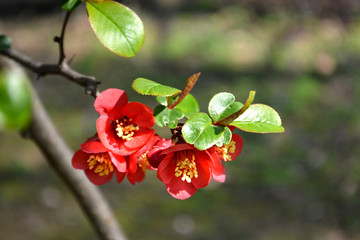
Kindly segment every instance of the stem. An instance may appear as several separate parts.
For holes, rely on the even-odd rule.
[[[74,70],[64,61],[61,65],[55,64],[46,64],[39,62],[35,61],[26,55],[17,51],[17,50],[11,48],[4,50],[0,50],[0,54],[14,60],[15,61],[20,64],[24,67],[37,74],[40,76],[51,75],[59,75],[64,77],[72,81],[85,88],[85,93],[92,96],[96,98],[98,94],[97,85],[101,82],[96,81],[95,77],[82,74]]]
[[[24,133],[24,135],[30,137],[37,145],[45,156],[48,162],[54,170],[70,189],[79,203],[84,212],[96,231],[101,240],[125,240],[127,239],[119,225],[108,204],[100,191],[95,186],[91,184],[85,176],[82,171],[75,170],[71,165],[71,159],[73,154],[62,138],[57,132],[54,126],[35,91],[32,91],[33,101],[33,116],[31,124]]]
[[[66,56],[65,57],[64,44],[64,40],[66,27],[69,19],[72,12],[73,11],[66,11],[66,14],[63,23],[61,31],[60,37],[55,37],[54,40],[55,41],[59,43],[59,58],[58,65],[62,65],[64,63]]]
[[[176,102],[175,102],[168,107],[170,109],[172,109],[182,101],[191,90],[195,84],[198,79],[200,75],[200,71],[199,73],[193,74],[187,81],[182,91],[182,92]]]

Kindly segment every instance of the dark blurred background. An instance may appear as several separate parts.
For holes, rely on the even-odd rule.
[[[207,112],[207,104],[213,95],[221,91],[231,92],[243,103],[251,89],[257,91],[255,102],[268,104],[276,109],[282,118],[286,133],[265,135],[238,132],[244,139],[244,150],[238,159],[226,164],[227,180],[222,184],[213,182],[186,201],[174,200],[166,191],[154,172],[149,172],[144,182],[133,187],[125,181],[120,184],[112,182],[101,187],[130,239],[159,240],[175,239],[218,240],[226,239],[263,240],[360,240],[360,80],[360,1],[353,0],[237,0],[200,0],[194,1],[172,0],[121,1],[134,10],[144,22],[146,34],[145,44],[138,55],[130,59],[118,57],[104,49],[92,32],[87,19],[84,5],[80,6],[72,16],[67,30],[65,46],[67,57],[73,57],[72,64],[74,68],[101,81],[100,90],[112,87],[125,89],[132,101],[141,101],[152,107],[156,104],[153,98],[137,95],[131,88],[132,81],[140,76],[180,88],[188,77],[197,72],[203,72],[192,93],[198,98],[202,112]],[[2,239],[97,239],[72,196],[48,165],[34,144],[12,131],[0,132],[0,229]],[[0,31],[12,38],[14,47],[42,62],[56,62],[58,49],[52,38],[59,34],[64,13],[60,10],[59,1],[39,0],[1,0],[0,5]],[[29,73],[49,112],[60,132],[75,151],[86,138],[94,134],[97,115],[93,108],[93,99],[83,94],[83,89],[64,79],[57,77],[36,78]],[[168,130],[156,128],[162,136],[168,136]]]

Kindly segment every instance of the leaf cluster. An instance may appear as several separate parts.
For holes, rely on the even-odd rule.
[[[171,129],[181,128],[182,137],[187,143],[192,144],[199,150],[205,150],[215,145],[221,146],[230,142],[232,135],[232,129],[237,128],[243,131],[255,133],[279,133],[284,131],[279,114],[272,108],[264,104],[253,104],[255,96],[255,91],[250,91],[248,99],[243,103],[235,100],[235,96],[231,93],[223,92],[219,93],[212,97],[208,105],[208,113],[200,112],[198,103],[195,97],[189,93],[192,88],[199,77],[200,73],[191,76],[187,81],[183,90],[181,90],[143,78],[138,78],[134,80],[132,86],[135,91],[141,94],[155,96],[159,105],[155,107],[154,114],[156,124],[161,127],[168,127]],[[184,119],[184,122],[179,122]]]

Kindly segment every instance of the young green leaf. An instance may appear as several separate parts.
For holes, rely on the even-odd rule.
[[[220,139],[223,144],[229,144],[231,140],[232,136],[232,131],[227,127],[225,127],[225,130],[223,135],[221,139]]]
[[[101,3],[86,2],[87,11],[90,23],[92,28],[100,42],[109,50],[114,53],[124,57],[134,57],[143,45],[144,37],[144,27],[140,18],[131,10],[125,6],[114,1],[105,1]]]
[[[192,144],[199,150],[204,150],[209,148],[216,144],[223,136],[225,130],[223,126],[217,126],[213,125],[211,118],[207,114],[203,113],[198,113],[189,118],[182,128],[182,132],[184,139],[187,143]]]
[[[154,110],[155,122],[158,126],[163,127],[167,126],[172,129],[177,127],[178,123],[178,120],[183,118],[184,117],[184,113],[179,109],[170,109],[162,105],[158,105]]]
[[[199,107],[198,103],[196,99],[193,95],[189,94],[187,94],[185,98],[177,105],[176,105],[174,109],[180,109],[184,113],[186,117],[190,117],[194,114],[199,112]]]
[[[235,102],[235,98],[233,94],[224,92],[216,94],[211,100],[210,100],[208,108],[209,113],[214,122],[217,122],[222,119],[240,110],[243,106],[243,104],[239,102]]]
[[[249,95],[245,103],[241,108],[241,109],[229,115],[222,118],[215,123],[213,124],[226,126],[228,125],[241,115],[245,110],[249,108],[249,107],[253,101],[255,97],[255,91],[251,91],[250,90]]]
[[[160,104],[164,106],[167,106],[168,105],[167,98],[167,97],[160,96],[156,96],[156,101]]]
[[[10,39],[8,36],[1,34],[0,35],[0,50],[4,50],[10,48],[12,43],[11,37]]]
[[[282,124],[280,117],[274,109],[269,106],[262,104],[252,104],[247,110],[229,125],[234,126],[244,131],[256,133],[277,133],[284,132],[284,128],[281,126]]]
[[[137,92],[144,95],[160,96],[164,96],[166,97],[170,96],[174,96],[182,92],[181,91],[181,90],[171,87],[143,78],[139,78],[135,79],[132,85],[132,88]]]
[[[29,123],[31,116],[31,95],[26,76],[24,72],[19,68],[12,68],[0,70],[0,129],[4,127],[6,128],[19,129],[25,127]]]
[[[70,12],[74,10],[74,9],[80,5],[81,1],[82,0],[61,0],[61,7],[62,9]]]

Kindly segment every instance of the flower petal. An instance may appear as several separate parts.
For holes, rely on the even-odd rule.
[[[161,161],[164,159],[165,155],[161,153],[163,152],[162,151],[170,147],[172,143],[172,142],[170,139],[160,138],[154,146],[149,151],[147,154],[148,158],[148,161],[151,166],[153,170],[156,170],[158,167]]]
[[[121,116],[121,108],[125,105],[126,105],[128,101],[128,96],[127,98],[126,92],[120,89],[116,89],[110,88],[100,93],[100,94],[96,99],[94,103],[95,110],[101,115],[106,115]]]
[[[186,144],[177,144],[166,149],[162,152],[162,154],[166,154],[177,151],[186,150],[196,149],[195,147],[189,144],[185,143]]]
[[[155,135],[153,135],[147,140],[145,145],[144,145],[140,148],[133,154],[131,155],[135,155],[133,156],[138,157],[144,153],[147,152],[154,147],[155,143],[157,143],[160,138],[156,133]]]
[[[210,170],[211,160],[208,154],[207,155],[205,151],[196,151],[195,156],[195,161],[198,174],[198,178],[192,178],[192,179],[191,183],[197,188],[203,188],[209,184],[211,180],[211,174]]]
[[[117,183],[123,182],[122,181],[126,175],[126,173],[122,173],[122,172],[115,171],[115,175],[117,180]]]
[[[171,182],[174,177],[175,179],[175,173],[176,163],[175,154],[173,153],[169,153],[163,160],[159,165],[157,171],[157,176],[163,183],[167,184]]]
[[[211,148],[206,150],[210,156],[212,161],[212,176],[215,181],[221,182],[225,182],[226,175],[225,174],[225,168],[222,163],[217,154],[214,148]]]
[[[99,138],[103,145],[108,149],[116,154],[121,155],[128,155],[136,151],[137,149],[127,147],[123,144],[124,140],[120,139],[116,139],[115,136],[113,127],[111,123],[111,118],[107,116],[101,116],[97,119],[96,126]]]
[[[168,191],[170,195],[177,199],[183,200],[188,198],[192,196],[197,190],[198,189],[191,184],[190,184],[185,181],[183,181],[179,178],[174,178],[170,183],[166,185]]]
[[[141,103],[137,102],[131,102],[127,104],[122,108],[122,114],[127,117],[132,119],[132,123],[139,125],[144,128],[150,128],[154,126],[155,120],[153,116],[153,112],[152,109],[145,105]]]
[[[107,175],[100,176],[98,173],[94,173],[94,171],[92,170],[86,169],[85,172],[86,175],[91,182],[96,185],[101,185],[110,181],[114,173],[114,171],[113,171]]]
[[[127,169],[127,163],[125,157],[111,152],[108,152],[108,153],[110,157],[112,162],[116,168],[118,172],[120,172],[125,173]]]
[[[230,153],[231,159],[234,160],[235,160],[242,151],[243,145],[243,141],[241,136],[237,134],[233,134],[232,136],[232,140],[230,140],[235,142],[235,151],[234,153]]]
[[[128,180],[131,184],[135,185],[136,182],[138,182],[138,183],[144,180],[145,176],[145,174],[140,167],[138,167],[136,172],[134,173],[136,174],[129,174],[128,172],[127,176]]]
[[[81,149],[85,152],[89,153],[93,153],[106,152],[107,150],[104,146],[100,141],[88,141],[82,144],[81,145]]]
[[[137,159],[137,157],[133,155],[130,155],[128,159],[128,174],[135,174],[138,168]]]
[[[145,145],[154,134],[154,130],[152,129],[148,129],[140,128],[138,131],[137,130],[131,140],[128,141],[124,140],[122,141],[124,146],[129,149],[133,149],[136,148],[136,150],[141,147]]]
[[[83,170],[88,168],[89,167],[87,161],[88,160],[90,155],[87,153],[81,150],[77,150],[79,151],[76,151],[72,159],[72,166],[76,169],[81,169]]]

